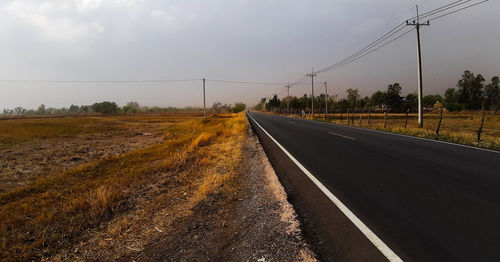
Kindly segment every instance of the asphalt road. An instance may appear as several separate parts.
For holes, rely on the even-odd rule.
[[[500,153],[462,146],[313,121],[252,112],[250,120],[300,217],[303,221],[307,237],[318,245],[317,250],[322,260],[383,260],[387,259],[360,232],[336,207],[327,201],[323,194],[297,167],[253,121],[255,121],[330,191],[401,259],[407,261],[500,261]]]

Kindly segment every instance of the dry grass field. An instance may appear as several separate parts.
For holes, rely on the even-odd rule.
[[[419,129],[416,114],[409,114],[407,126],[405,129],[405,114],[389,114],[384,128],[384,113],[372,113],[370,119],[370,123],[368,123],[368,114],[364,112],[360,121],[360,113],[354,113],[354,121],[352,121],[352,114],[349,115],[349,121],[346,120],[346,114],[342,114],[342,120],[340,120],[340,114],[329,115],[329,119],[325,119],[324,115],[317,115],[315,119],[321,121],[325,121],[333,123],[373,129],[390,132],[444,141],[480,147],[495,150],[500,150],[500,114],[494,114],[486,111],[484,125],[482,130],[480,143],[478,145],[477,132],[481,124],[481,112],[477,111],[473,112],[444,112],[439,134],[440,135],[436,135],[436,131],[439,121],[439,111],[424,114],[424,127]]]
[[[193,207],[215,194],[233,194],[230,180],[235,176],[242,154],[242,142],[246,135],[247,123],[243,114],[209,116],[205,122],[201,116],[183,115],[112,116],[108,117],[82,117],[0,120],[0,228],[0,260],[10,261],[55,260],[119,259],[131,252],[136,252],[155,241],[157,235],[165,233],[170,224],[191,214]]]

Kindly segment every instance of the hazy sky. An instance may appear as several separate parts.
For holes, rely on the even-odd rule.
[[[241,81],[254,81],[293,82],[310,71],[312,66],[319,69],[334,63],[351,54],[377,38],[404,20],[415,15],[415,3],[424,12],[451,2],[452,0],[228,0],[162,0],[5,0],[0,2],[0,79],[45,80],[138,80],[161,79],[219,79]],[[488,82],[493,75],[500,75],[500,1],[492,0],[476,7],[433,21],[421,30],[424,68],[424,94],[442,92],[447,88],[454,87],[464,70],[483,74]],[[42,103],[49,107],[58,107],[85,104],[107,100],[115,101],[122,105],[128,101],[136,101],[144,105],[175,106],[202,106],[201,81],[177,83],[0,83],[0,109],[18,106],[33,108]],[[400,82],[404,93],[416,91],[416,60],[415,31],[396,42],[339,70],[327,72],[318,76],[318,82],[328,81],[329,93],[344,95],[347,88],[359,88],[361,95],[368,95],[392,82]],[[251,104],[256,103],[260,98],[285,91],[281,86],[227,84],[207,82],[207,102],[210,106],[215,101],[230,103],[241,101]],[[299,95],[310,92],[310,85],[291,88],[291,95]],[[317,87],[316,93],[323,92],[324,87]]]

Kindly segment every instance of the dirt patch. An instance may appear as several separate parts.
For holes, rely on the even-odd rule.
[[[65,138],[57,138],[35,141],[28,144],[23,144],[0,151],[0,194],[28,184],[41,176],[48,176],[54,173],[61,172],[98,159],[118,155],[125,153],[160,142],[163,138],[162,134],[154,133],[150,133],[146,130],[132,128],[127,130],[116,132],[88,134]]]

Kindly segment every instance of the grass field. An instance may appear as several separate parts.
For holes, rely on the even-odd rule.
[[[133,244],[121,244],[127,237],[161,232],[172,219],[188,215],[191,208],[211,194],[236,190],[227,186],[236,173],[242,155],[242,141],[246,135],[247,123],[243,114],[211,116],[204,121],[202,117],[183,114],[179,115],[118,116],[104,117],[76,117],[45,119],[0,120],[0,152],[29,155],[40,149],[44,155],[56,154],[57,144],[74,142],[71,147],[98,138],[104,145],[109,137],[112,142],[106,147],[133,139],[138,140],[131,147],[121,148],[106,155],[93,154],[80,164],[31,176],[27,183],[14,183],[0,192],[0,260],[68,260],[68,254],[78,253],[70,248],[83,241],[99,247],[97,252],[109,259],[117,259],[125,252],[148,245],[148,240],[136,237]],[[0,169],[1,182],[6,183],[20,176],[5,176],[12,159],[4,159]],[[42,156],[38,161],[41,167],[64,163]],[[156,138],[141,144],[140,139]],[[89,144],[93,148],[99,145]]]
[[[436,130],[440,117],[438,112],[424,114],[424,128],[419,128],[416,114],[409,114],[407,126],[405,129],[405,114],[389,114],[384,128],[384,113],[371,114],[369,124],[367,113],[362,114],[360,124],[360,113],[354,113],[354,121],[352,121],[352,114],[349,115],[349,121],[345,120],[347,116],[344,112],[340,121],[340,114],[330,115],[325,119],[324,114],[315,116],[315,120],[366,128],[420,137],[480,147],[500,151],[500,114],[493,114],[486,111],[484,124],[481,135],[481,140],[478,145],[477,132],[481,124],[481,112],[449,112],[443,113],[443,118],[438,136]]]

